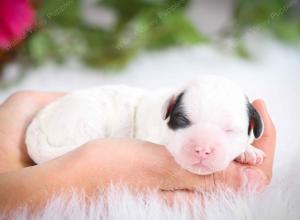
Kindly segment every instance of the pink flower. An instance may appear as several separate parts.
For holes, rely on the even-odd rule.
[[[30,30],[33,25],[35,18],[35,13],[33,9],[27,0],[0,0],[0,49],[8,49],[21,40],[25,37],[27,32]]]

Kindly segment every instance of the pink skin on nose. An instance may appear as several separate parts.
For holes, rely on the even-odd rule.
[[[181,151],[184,161],[191,166],[212,168],[222,166],[226,158],[226,137],[224,131],[214,125],[206,124],[208,125],[195,126],[191,131],[187,138],[187,139]]]

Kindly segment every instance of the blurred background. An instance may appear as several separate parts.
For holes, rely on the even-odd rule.
[[[252,100],[259,97],[266,100],[269,110],[278,128],[278,155],[284,154],[287,160],[277,160],[276,166],[290,167],[295,156],[292,149],[299,149],[300,141],[296,138],[300,133],[299,124],[300,112],[300,0],[130,0],[0,0],[0,102],[16,90],[25,89],[56,91],[67,91],[106,84],[123,84],[151,88],[178,86],[200,74],[210,74],[221,75],[232,79],[241,85]]]
[[[197,46],[207,46],[215,49],[221,54],[225,54],[249,61],[257,58],[249,46],[249,37],[254,44],[261,44],[261,39],[257,36],[262,34],[290,47],[299,46],[300,38],[300,0],[267,0],[263,1],[255,0],[165,0],[65,0],[0,0],[0,60],[1,88],[5,85],[6,80],[25,75],[33,69],[51,63],[55,65],[65,65],[70,61],[95,70],[100,70],[99,74],[108,73],[119,74],[142,53],[154,54],[173,48],[189,48]],[[21,67],[13,77],[11,72],[6,76],[6,68],[13,63]]]

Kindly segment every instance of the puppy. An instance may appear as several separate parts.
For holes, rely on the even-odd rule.
[[[164,145],[176,160],[179,165],[191,172],[202,175],[208,174],[223,170],[235,159],[243,163],[255,164],[263,162],[264,152],[250,145],[255,138],[259,138],[263,132],[263,123],[260,116],[250,103],[239,86],[229,80],[214,76],[200,76],[179,90],[170,89],[151,91],[124,86],[106,86],[73,92],[55,101],[44,108],[33,120],[27,130],[26,141],[28,153],[37,164],[50,160],[66,153],[94,139],[114,137],[114,138],[125,137],[137,138]]]

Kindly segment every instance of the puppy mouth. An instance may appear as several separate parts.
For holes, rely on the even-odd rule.
[[[192,164],[191,162],[187,168],[190,172],[195,173],[201,175],[208,175],[225,169],[227,167],[225,166],[215,166],[212,164],[207,164],[206,161],[201,161],[197,160],[199,161],[193,161]]]
[[[219,160],[204,160],[193,158],[194,159],[190,158],[191,159],[186,158],[178,157],[180,158],[176,158],[176,161],[185,169],[192,173],[200,175],[208,175],[219,171],[224,169],[226,167],[222,166],[225,164],[223,164],[220,166],[216,166],[216,162],[217,164]]]
[[[214,171],[211,166],[210,166],[204,163],[206,162],[202,161],[197,160],[199,161],[195,161],[191,163],[190,162],[190,167],[195,171],[196,169],[197,174],[201,169],[201,174],[206,174],[213,173]]]
[[[198,159],[196,160],[192,160],[194,161],[189,162],[190,165],[196,167],[200,167],[209,168],[209,165],[206,163],[209,161]]]

